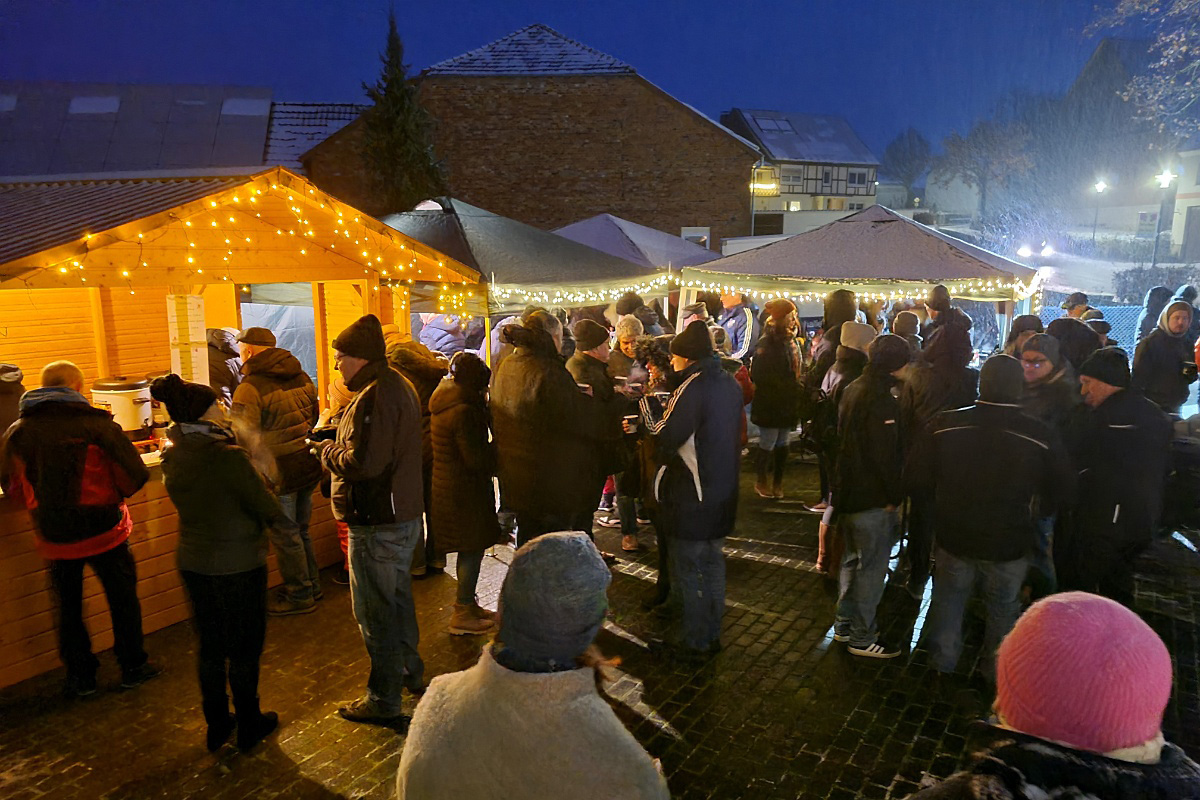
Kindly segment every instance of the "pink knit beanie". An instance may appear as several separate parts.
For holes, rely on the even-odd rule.
[[[1136,614],[1112,600],[1083,592],[1067,592],[1049,596],[1029,608],[1001,644],[997,657],[997,696],[995,708],[1005,725],[1019,731],[1088,751],[1104,753],[1141,744],[1155,738],[1160,732],[1163,714],[1171,692],[1172,664],[1168,651],[1158,635]]]

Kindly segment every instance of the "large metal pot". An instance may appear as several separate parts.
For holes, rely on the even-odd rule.
[[[136,440],[149,437],[151,425],[151,399],[148,380],[117,376],[98,380],[93,384],[92,393],[93,404],[97,407],[106,409],[112,414],[114,419],[131,438]]]

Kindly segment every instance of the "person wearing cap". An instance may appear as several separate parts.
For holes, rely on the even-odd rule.
[[[177,562],[188,596],[198,640],[198,669],[208,751],[218,750],[237,726],[237,747],[246,752],[278,726],[277,713],[261,711],[258,693],[259,664],[265,638],[267,615],[267,530],[284,515],[281,506],[230,431],[216,391],[203,384],[186,382],[174,373],[153,381],[150,394],[165,405],[172,422],[166,433],[171,446],[164,450],[162,460],[163,484],[180,517]],[[231,690],[236,718],[230,715],[226,683]]]
[[[285,516],[270,534],[284,585],[268,600],[268,612],[273,615],[311,614],[322,595],[318,565],[309,532],[313,490],[322,477],[320,465],[309,451],[307,439],[320,414],[316,388],[296,357],[287,350],[276,346],[276,336],[267,328],[251,327],[239,334],[243,378],[232,394],[231,422],[239,444],[246,449],[276,489]]]
[[[649,433],[654,436],[660,464],[655,496],[660,505],[661,532],[670,537],[671,589],[683,616],[677,644],[684,658],[702,658],[719,649],[725,594],[724,540],[732,533],[737,511],[741,445],[737,420],[742,412],[742,390],[714,357],[713,340],[705,324],[698,319],[673,338],[670,347],[672,366],[679,383],[660,418],[655,414],[649,398],[643,397],[639,405]]]
[[[1025,386],[1020,402],[1025,413],[1046,423],[1061,436],[1065,436],[1082,405],[1078,382],[1074,370],[1063,354],[1058,340],[1046,334],[1035,334],[1026,340],[1019,353],[1018,357],[1024,370]]]
[[[1061,354],[1070,367],[1076,372],[1090,354],[1101,347],[1101,337],[1088,325],[1080,319],[1069,317],[1060,317],[1047,324],[1045,333],[1058,341]]]
[[[0,439],[0,490],[30,512],[36,526],[38,554],[45,560],[57,604],[59,654],[67,670],[63,693],[72,698],[95,694],[98,665],[83,617],[83,567],[90,566],[101,582],[112,619],[114,653],[122,671],[122,686],[129,689],[160,673],[160,669],[148,660],[143,645],[142,613],[137,593],[136,564],[127,541],[134,527],[126,501],[148,481],[149,474],[133,444],[107,411],[92,407],[83,394],[83,372],[71,361],[55,361],[42,368],[40,387],[24,393],[19,400],[19,417]]]
[[[720,296],[722,311],[716,323],[726,330],[731,343],[733,358],[746,362],[751,358],[759,336],[761,327],[755,310],[742,294]]]
[[[600,403],[580,389],[560,356],[562,325],[555,317],[540,309],[529,315],[523,325],[506,326],[501,339],[515,348],[496,370],[490,397],[494,434],[499,460],[499,478],[503,504],[516,515],[519,545],[549,531],[572,530],[591,532],[603,482],[598,452],[610,440],[612,419],[603,416]]]
[[[241,379],[242,361],[237,341],[238,331],[233,328],[211,328],[206,331],[209,386],[215,390],[228,408],[231,403],[233,393]]]
[[[904,497],[902,477],[903,463],[899,402],[894,393],[898,375],[910,362],[909,344],[899,336],[889,334],[873,339],[868,350],[869,361],[859,377],[843,388],[838,409],[838,456],[831,501],[844,544],[839,577],[839,596],[834,628],[834,640],[848,644],[848,652],[859,657],[886,659],[897,657],[900,651],[881,642],[875,616],[883,593],[889,557],[894,540],[898,539],[899,509]]]
[[[911,492],[922,492],[934,499],[935,569],[932,594],[925,631],[932,666],[940,673],[954,672],[962,649],[962,622],[975,585],[981,586],[986,616],[983,670],[991,678],[991,655],[1020,614],[1020,594],[1030,554],[1037,540],[1036,513],[1047,516],[1069,507],[1074,480],[1067,453],[1058,435],[1046,424],[1022,413],[1020,403],[1024,380],[1021,362],[1002,354],[987,359],[980,372],[979,400],[971,407],[940,412],[925,431],[917,436],[905,466],[905,482]]]
[[[1088,295],[1082,292],[1073,292],[1063,302],[1060,307],[1067,312],[1067,316],[1071,318],[1080,319],[1090,308]]]
[[[687,327],[692,321],[697,320],[704,321],[707,325],[710,321],[710,315],[708,309],[707,304],[702,301],[697,302],[683,306],[680,310],[681,330]]]
[[[1170,467],[1171,422],[1167,415],[1132,386],[1127,355],[1122,349],[1110,347],[1098,350],[1084,362],[1080,372],[1081,394],[1090,412],[1083,415],[1081,430],[1073,439],[1073,455],[1079,475],[1078,497],[1066,536],[1055,544],[1055,559],[1061,587],[1096,592],[1130,606],[1133,601],[1133,566],[1137,556],[1149,545],[1160,518],[1166,477]]]
[[[760,497],[774,499],[783,497],[783,476],[787,461],[789,436],[799,422],[800,383],[803,377],[803,360],[796,339],[798,324],[795,305],[787,298],[774,298],[764,306],[768,317],[763,335],[759,338],[751,365],[750,377],[754,384],[754,402],[751,409],[751,421],[760,428],[758,446],[755,450],[756,482],[755,489]],[[770,471],[773,480],[767,480]]]
[[[1036,602],[1024,613],[998,649],[995,721],[988,731],[988,742],[967,767],[939,784],[910,796],[910,800],[998,800],[1024,798],[1086,798],[1093,800],[1200,798],[1200,766],[1162,736],[1162,722],[1172,689],[1172,658],[1162,640],[1140,617],[1113,601],[1083,592],[1064,592]]]
[[[592,643],[605,619],[611,574],[593,543],[580,532],[550,532],[524,545],[515,553],[499,595],[500,628],[494,641],[484,648],[477,663],[467,670],[435,677],[415,712],[405,740],[396,779],[396,800],[499,800],[564,796],[642,800],[665,800],[670,794],[659,768],[603,699],[597,685],[607,678],[605,662]]]
[[[1036,333],[1044,333],[1044,327],[1040,318],[1036,315],[1029,314],[1017,316],[1013,321],[1003,348],[1002,352],[1015,358],[1020,358],[1021,348],[1030,337]]]
[[[1157,328],[1137,344],[1133,360],[1131,385],[1169,414],[1178,415],[1182,405],[1187,399],[1189,385],[1197,380],[1197,369],[1194,354],[1187,344],[1186,338],[1194,310],[1191,304],[1182,300],[1174,300],[1167,304],[1160,314]]]
[[[392,724],[405,720],[401,712],[402,689],[416,696],[424,691],[424,665],[417,648],[419,639],[410,572],[413,551],[420,536],[423,511],[421,413],[419,400],[411,384],[388,364],[381,324],[375,315],[364,315],[342,331],[332,342],[337,365],[353,398],[339,419],[335,440],[316,441],[311,444],[322,465],[332,473],[331,500],[335,519],[348,523],[352,606],[372,665],[365,696],[338,709],[340,715],[350,721]]]
[[[943,285],[939,284],[932,287],[925,301],[925,306],[929,315],[929,322],[923,332],[923,338],[927,350],[933,346],[938,337],[943,335],[948,328],[960,328],[969,332],[973,324],[971,318],[957,306],[953,306],[949,290]]]
[[[1108,335],[1111,331],[1111,325],[1104,317],[1103,312],[1098,309],[1089,309],[1080,319],[1100,337],[1100,347],[1113,346],[1117,345],[1116,341],[1109,338]]]

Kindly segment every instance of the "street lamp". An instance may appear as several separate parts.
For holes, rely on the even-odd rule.
[[[1103,179],[1099,179],[1094,186],[1096,193],[1096,198],[1092,237],[1092,244],[1094,249],[1096,238],[1096,232],[1098,221],[1098,217],[1100,202],[1100,195],[1108,188],[1108,184]]]
[[[1152,252],[1152,259],[1151,268],[1153,269],[1156,265],[1160,237],[1162,224],[1163,210],[1165,206],[1167,194],[1171,183],[1178,176],[1172,173],[1169,168],[1164,168],[1163,172],[1155,177],[1158,183],[1159,187],[1163,192],[1156,221],[1156,229]]]

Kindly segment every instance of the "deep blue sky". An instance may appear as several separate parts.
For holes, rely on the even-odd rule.
[[[1093,16],[1094,0],[780,0],[774,3],[706,0],[529,0],[396,1],[395,7],[413,71],[484,44],[531,23],[542,22],[579,41],[627,61],[649,80],[715,118],[732,106],[845,115],[878,157],[894,134],[912,124],[934,142],[987,113],[1006,90],[1065,91],[1097,43],[1081,33]],[[0,0],[0,78],[80,81],[210,83],[271,86],[280,101],[358,101],[361,81],[375,79],[386,30],[386,0]]]

